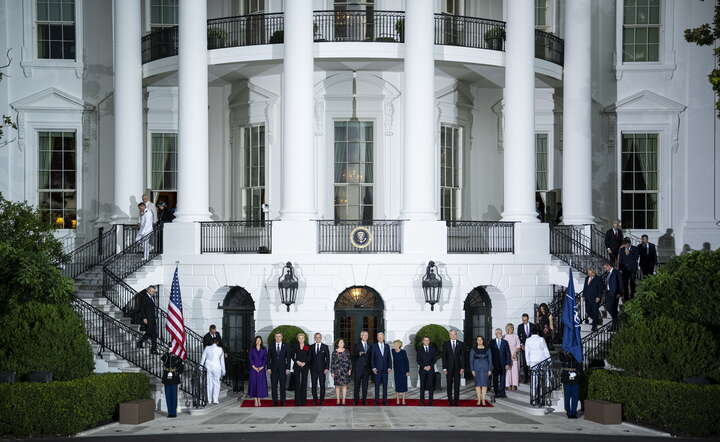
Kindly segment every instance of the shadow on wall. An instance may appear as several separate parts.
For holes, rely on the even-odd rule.
[[[482,220],[487,221],[497,221],[501,219],[501,214],[495,206],[489,205],[488,204],[487,210],[482,216]]]

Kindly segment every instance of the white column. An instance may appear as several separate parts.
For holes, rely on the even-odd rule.
[[[435,196],[439,191],[434,178],[438,175],[435,132],[434,109],[435,94],[434,79],[434,12],[432,0],[415,0],[406,2],[405,24],[404,93],[404,158],[403,181],[403,202],[402,217],[413,221],[429,221],[439,219],[435,203]]]
[[[564,75],[563,94],[563,181],[562,185],[563,223],[567,225],[592,224],[594,220],[592,213],[592,167],[591,118],[591,9],[590,0],[575,0],[566,2]]]
[[[503,221],[538,222],[535,207],[535,188],[536,172],[534,148],[535,144],[534,123],[534,62],[535,58],[534,49],[534,0],[513,0],[507,2],[508,12],[506,50],[505,58],[506,62],[504,98],[504,204]]]
[[[113,223],[127,223],[138,217],[138,211],[136,205],[140,202],[143,190],[143,108],[141,46],[141,9],[140,0],[114,0],[114,94],[113,98],[114,108],[114,207],[111,219]]]
[[[312,219],[317,216],[314,181],[315,177],[313,137],[313,73],[314,69],[313,46],[313,13],[312,0],[294,0],[285,2],[284,31],[284,49],[282,99],[283,120],[282,125],[282,205],[280,213],[282,219],[299,221]]]
[[[208,140],[208,76],[207,53],[207,2],[203,0],[179,0],[179,38],[178,47],[179,51],[178,86],[179,107],[178,130],[178,195],[177,222],[190,222],[208,220],[210,215],[209,210],[209,163]]]

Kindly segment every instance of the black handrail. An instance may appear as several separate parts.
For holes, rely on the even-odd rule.
[[[564,62],[564,40],[554,34],[535,29],[535,57],[544,60],[563,66]]]
[[[314,11],[313,15],[314,29],[314,41],[319,42],[394,42],[399,43],[404,42],[404,19],[405,13],[401,11],[386,11],[371,9],[367,10],[332,10]]]
[[[553,226],[550,231],[550,253],[575,269],[585,274],[591,269],[599,270],[602,265],[609,262],[607,258],[593,251],[591,245],[592,239],[583,233],[583,226]]]
[[[447,233],[447,243],[448,253],[514,253],[514,222],[506,222],[467,221],[446,221]]]
[[[169,346],[163,342],[158,343],[159,354],[154,354],[144,350],[136,348],[136,342],[141,338],[142,334],[124,323],[108,315],[81,299],[75,297],[71,302],[72,307],[80,317],[84,325],[88,337],[99,345],[98,356],[102,357],[103,351],[108,350],[148,373],[158,378],[162,378],[163,366],[160,355],[165,353],[169,350]],[[192,399],[186,400],[186,404],[197,408],[207,405],[206,380],[206,369],[193,360],[185,360],[184,374],[178,387]]]
[[[284,17],[283,13],[263,13],[240,16],[212,19],[208,19],[208,49],[215,49],[279,43],[283,43]]]
[[[63,275],[73,279],[95,266],[104,262],[116,253],[117,235],[117,225],[112,225],[105,231],[103,227],[98,228],[98,235],[93,239],[83,244],[66,254],[64,262],[60,264]]]
[[[201,253],[272,253],[272,221],[258,221],[223,221],[201,222]]]
[[[402,253],[402,220],[318,220],[318,253]]]
[[[465,16],[461,16],[448,14],[435,14],[434,21],[435,44],[457,46],[501,51],[505,51],[505,42],[506,26],[505,22],[496,20]]]

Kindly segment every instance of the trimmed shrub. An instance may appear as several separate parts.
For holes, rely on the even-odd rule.
[[[612,365],[622,368],[632,375],[648,378],[678,381],[694,376],[716,377],[718,373],[717,344],[709,330],[700,325],[669,318],[659,318],[630,324],[621,328],[613,338],[608,359]]]
[[[48,435],[70,435],[117,419],[119,404],[130,400],[150,398],[150,384],[146,375],[139,373],[107,373],[63,382],[37,383],[0,384],[0,434],[21,437]]]
[[[422,340],[424,336],[429,336],[431,345],[435,347],[440,352],[444,343],[449,340],[449,331],[444,327],[437,324],[430,324],[421,328],[415,335],[414,343],[415,349],[422,345]]]
[[[283,334],[283,343],[288,344],[293,344],[297,342],[297,335],[300,333],[306,333],[306,342],[312,342],[312,337],[307,335],[307,333],[299,327],[290,325],[280,325],[272,330],[268,336],[265,344],[266,346],[270,345],[275,342],[274,339],[274,335],[279,332]]]
[[[27,373],[33,371],[48,371],[53,373],[53,380],[64,381],[88,376],[94,371],[94,363],[91,349],[82,322],[69,305],[55,305],[30,302],[15,307],[7,314],[0,318],[0,371],[15,371],[18,379],[22,380]]]
[[[720,434],[720,385],[693,385],[668,381],[646,379],[628,376],[603,370],[597,370],[590,373],[588,398],[608,401],[623,404],[623,418],[629,422],[651,426],[676,435],[705,436]]]
[[[720,285],[720,250],[715,251],[697,251],[676,257],[662,267],[656,275],[643,279],[638,286],[635,298],[626,304],[625,310],[631,323],[663,316],[682,319],[688,322],[698,323],[705,326],[714,333],[720,328],[720,290],[716,290]]]

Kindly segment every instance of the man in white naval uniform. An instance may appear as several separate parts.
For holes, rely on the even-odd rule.
[[[140,214],[140,219],[138,231],[135,238],[136,242],[151,233],[153,229],[154,218],[152,212],[146,208],[145,203],[140,203],[138,206]],[[149,259],[149,253],[150,249],[149,238],[145,238],[143,242],[143,251],[145,260]]]
[[[536,334],[534,334],[526,339],[525,346],[525,353],[528,367],[532,367],[550,357],[550,354],[545,339]],[[539,393],[540,384],[540,372],[534,372],[530,369],[530,386],[531,392],[536,391]],[[546,375],[546,384],[550,382],[550,377]]]
[[[225,370],[224,353],[221,347],[218,346],[219,340],[217,337],[213,339],[213,343],[204,349],[201,361],[201,365],[205,367],[207,371],[207,393],[208,403],[213,404],[219,404],[220,378],[225,375]]]
[[[146,206],[146,210],[150,211],[153,216],[153,224],[157,223],[159,221],[158,218],[158,211],[156,205],[152,202],[147,194],[142,195],[142,201],[145,205]]]

